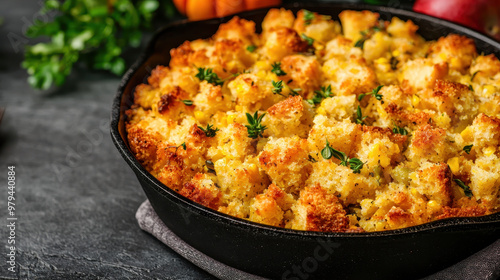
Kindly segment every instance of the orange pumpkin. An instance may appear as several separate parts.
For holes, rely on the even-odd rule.
[[[281,4],[281,0],[172,0],[177,8],[182,14],[187,16],[191,20],[201,20],[216,17],[220,17],[244,11],[266,7],[275,6]]]

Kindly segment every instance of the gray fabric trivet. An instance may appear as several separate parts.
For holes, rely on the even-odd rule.
[[[261,280],[266,279],[233,268],[219,262],[198,251],[186,243],[176,235],[162,222],[153,209],[149,201],[147,199],[138,209],[136,215],[140,228],[154,236],[173,250],[197,266],[220,279],[226,279],[231,280],[236,279]],[[435,280],[448,279],[453,280],[458,279],[469,280],[493,280],[500,279],[500,239],[491,245],[466,259],[450,267],[425,278],[421,280]]]

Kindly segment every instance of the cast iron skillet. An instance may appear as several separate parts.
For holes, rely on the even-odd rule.
[[[170,59],[169,50],[188,40],[211,37],[216,31],[220,23],[228,21],[231,17],[226,18],[194,22],[181,21],[167,26],[156,33],[149,46],[132,67],[124,75],[113,103],[111,121],[111,134],[116,147],[135,173],[154,209],[165,224],[176,234],[193,247],[213,258],[235,268],[264,277],[288,279],[333,279],[410,279],[427,275],[449,266],[483,248],[500,237],[500,213],[487,216],[471,218],[453,218],[398,230],[367,233],[325,233],[290,230],[263,225],[232,217],[202,206],[187,199],[168,188],[147,172],[134,157],[128,146],[125,128],[126,117],[124,113],[132,104],[134,88],[144,82],[156,65],[167,65]],[[414,22],[420,27],[419,33],[427,39],[435,39],[450,33],[462,34],[474,39],[479,52],[493,53],[500,58],[500,43],[464,27],[431,17],[408,11],[391,8],[365,5],[313,3],[284,5],[295,13],[302,8],[328,15],[338,20],[338,14],[345,9],[374,11],[380,13],[382,19],[388,20],[393,16]],[[255,21],[259,29],[267,9],[238,14],[243,18]]]

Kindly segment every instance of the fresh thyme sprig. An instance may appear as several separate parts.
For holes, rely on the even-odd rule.
[[[283,88],[283,82],[284,81],[280,80],[276,82],[274,81],[272,81],[273,90],[272,88],[272,90],[273,94],[277,94],[283,96],[281,93]]]
[[[309,38],[306,34],[302,33],[301,36],[301,38],[305,41],[306,41],[309,46],[312,46],[314,42],[314,39],[310,37]]]
[[[467,145],[463,147],[463,151],[464,151],[468,154],[469,154],[473,146],[473,144],[469,145]]]
[[[219,129],[217,128],[214,129],[213,125],[207,124],[207,128],[205,130],[203,127],[199,126],[197,127],[199,128],[204,132],[207,137],[213,137],[215,136],[217,131],[219,131]]]
[[[471,190],[469,186],[467,186],[464,182],[459,179],[453,179],[455,183],[457,183],[458,186],[464,190],[464,194],[468,197],[472,197],[473,195]]]
[[[397,126],[394,122],[394,128],[392,130],[394,134],[408,135],[408,134],[407,130],[403,127],[401,127]]]
[[[182,102],[187,106],[192,106],[193,105],[193,101],[191,100],[181,100],[181,102]]]
[[[356,121],[357,124],[365,125],[364,121],[367,117],[368,116],[363,116],[361,110],[360,106],[358,105],[356,113],[357,116]]]
[[[247,46],[246,50],[250,52],[254,52],[256,50],[257,46],[253,45],[248,45],[250,46]]]
[[[325,99],[333,96],[333,94],[331,90],[331,85],[326,86],[328,87],[321,86],[321,90],[314,91],[315,95],[312,99],[309,99],[306,101],[312,105],[316,105],[321,103],[323,99]]]
[[[300,88],[291,88],[291,87],[287,85],[288,89],[289,87],[290,93],[289,95],[292,96],[298,96],[300,91],[302,91],[302,89]]]
[[[249,124],[250,125],[244,125],[247,127],[248,137],[255,139],[259,137],[263,137],[263,131],[268,128],[266,126],[261,125],[262,120],[265,115],[265,113],[260,116],[258,116],[258,111],[256,111],[253,117],[250,113],[246,113],[247,120]]]
[[[309,11],[304,9],[303,12],[303,17],[305,26],[306,25],[310,25],[312,21],[313,19],[314,21],[315,16],[313,12]]]
[[[360,101],[367,95],[371,95],[377,99],[378,100],[382,100],[383,95],[381,94],[379,94],[379,92],[383,86],[384,85],[380,85],[374,89],[369,93],[360,94],[358,97],[358,101]]]
[[[350,158],[344,153],[335,149],[330,146],[328,140],[326,140],[326,145],[324,149],[322,149],[321,154],[324,159],[330,159],[332,156],[340,160],[340,165],[347,166],[354,171],[352,172],[354,173],[360,173],[360,170],[363,168],[364,164],[360,159],[356,158]]]
[[[200,67],[198,69],[197,67],[198,73],[194,76],[196,77],[201,81],[205,80],[206,81],[216,86],[219,85],[223,85],[224,81],[220,79],[216,73],[214,73],[212,68],[208,68]]]
[[[356,41],[354,46],[363,49],[365,41],[366,41],[372,37],[375,32],[379,32],[385,30],[385,22],[383,21],[379,21],[378,24],[372,27],[367,30],[362,31],[359,33],[363,36],[357,41]]]
[[[276,62],[271,65],[272,67],[272,68],[271,72],[276,74],[278,76],[283,76],[287,74],[287,73],[282,70],[281,67],[281,62]]]

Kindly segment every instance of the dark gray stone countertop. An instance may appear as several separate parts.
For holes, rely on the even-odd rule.
[[[42,94],[31,89],[26,80],[28,75],[20,66],[23,56],[23,45],[34,42],[23,35],[26,24],[41,16],[37,14],[40,8],[39,0],[0,1],[0,16],[4,22],[0,27],[0,107],[7,108],[0,126],[0,272],[0,279],[213,279],[210,275],[195,266],[139,228],[135,216],[136,210],[146,198],[135,176],[112,144],[108,129],[111,103],[121,78],[104,73],[91,73],[87,71],[76,71],[68,85],[51,94]],[[11,165],[15,166],[16,177],[15,212],[16,221],[15,236],[17,271],[13,273],[8,271],[7,256],[9,252],[7,218],[7,168]]]

